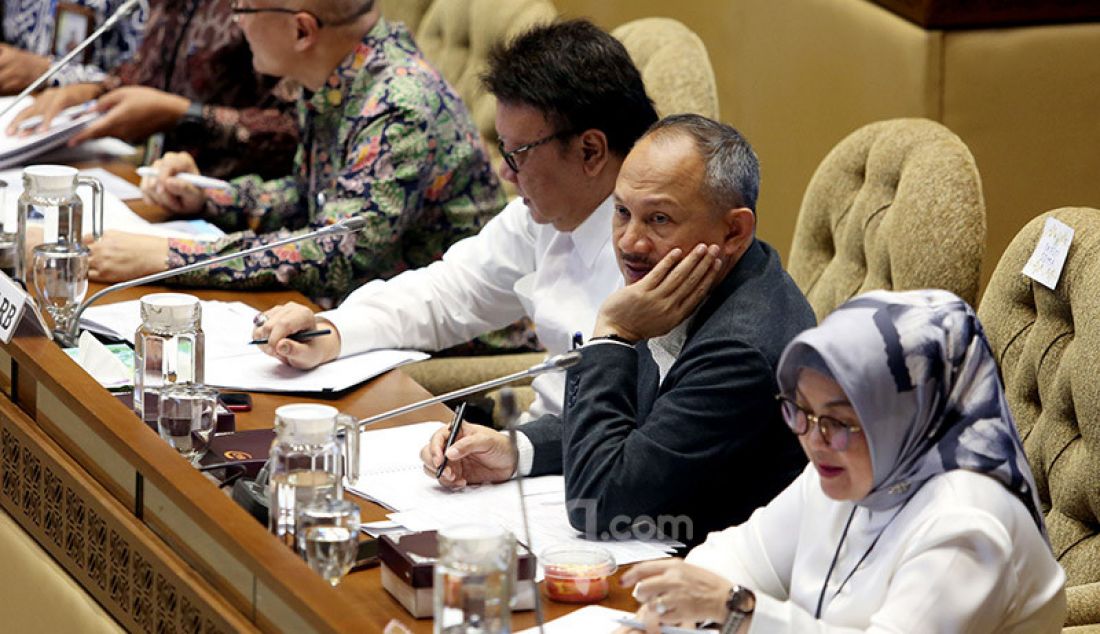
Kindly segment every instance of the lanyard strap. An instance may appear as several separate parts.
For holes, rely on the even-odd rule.
[[[854,505],[845,526],[820,591],[815,613],[815,618],[820,620],[822,611],[824,598],[829,580],[838,561],[840,551],[848,533],[856,512],[859,507]],[[831,600],[836,598],[847,583],[868,557],[886,530],[901,512],[912,498],[910,495],[899,507],[882,528],[851,570],[832,595]]]

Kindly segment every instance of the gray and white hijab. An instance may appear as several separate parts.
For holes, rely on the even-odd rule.
[[[849,300],[824,319],[818,327],[803,332],[789,344],[779,362],[778,379],[782,393],[793,398],[801,367],[821,369],[841,386],[858,415],[872,458],[873,482],[871,493],[855,504],[877,511],[893,508],[908,500],[930,478],[953,469],[965,469],[995,478],[1024,503],[1041,531],[1045,534],[1035,483],[1009,410],[995,360],[973,308],[948,291],[928,290],[901,292],[874,291]]]

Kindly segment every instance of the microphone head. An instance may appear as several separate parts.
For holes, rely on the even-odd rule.
[[[578,364],[582,358],[582,354],[580,350],[572,350],[547,359],[547,363],[551,364],[556,368],[560,370],[565,370]]]
[[[529,375],[535,375],[550,372],[554,372],[563,371],[579,363],[582,357],[580,350],[573,350],[549,358],[539,364],[533,366],[527,371]]]
[[[127,0],[123,5],[119,7],[117,14],[120,18],[121,17],[128,15],[138,9],[140,5],[140,0]]]
[[[345,234],[352,233],[360,231],[366,227],[367,223],[367,219],[359,215],[341,220],[329,227],[336,233]]]

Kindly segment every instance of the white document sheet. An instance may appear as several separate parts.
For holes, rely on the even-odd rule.
[[[623,619],[636,623],[633,613],[614,609],[599,605],[589,605],[552,621],[545,623],[542,631],[546,634],[574,634],[578,633],[593,634],[610,633],[619,628]],[[661,634],[714,634],[718,630],[710,629],[700,629],[676,627],[667,625],[660,628]],[[539,634],[539,629],[535,627],[521,631],[517,634]]]
[[[376,350],[336,360],[307,371],[296,370],[265,354],[256,346],[250,344],[253,318],[258,311],[240,302],[202,301],[202,327],[206,342],[205,383],[212,386],[259,392],[327,392],[347,389],[406,363],[429,358],[425,353],[407,350]],[[133,342],[137,329],[141,324],[139,299],[125,302],[92,306],[83,313],[79,324],[84,329]]]
[[[110,193],[122,200],[140,200],[143,196],[140,187],[102,168],[91,168],[80,171],[81,175],[93,177],[99,180],[102,184],[106,193]]]
[[[526,542],[516,482],[473,486],[460,490],[448,490],[424,472],[419,456],[420,450],[442,423],[424,423],[381,430],[363,432],[360,439],[360,478],[347,484],[347,490],[395,510],[388,518],[413,531],[435,530],[448,525],[469,522],[490,522],[498,524],[511,532],[522,542]],[[588,543],[569,523],[566,512],[564,478],[558,475],[523,479],[524,498],[531,537],[530,548],[536,555],[551,546],[567,542]],[[669,556],[681,544],[669,540],[657,541],[626,540],[598,542],[611,553],[619,565]]]

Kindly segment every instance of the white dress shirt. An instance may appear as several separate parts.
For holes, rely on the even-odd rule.
[[[997,481],[976,473],[956,469],[935,477],[921,488],[891,523],[896,509],[873,513],[863,507],[857,510],[826,590],[821,621],[813,617],[825,577],[854,504],[830,500],[820,489],[819,475],[811,464],[782,494],[740,526],[711,534],[705,543],[688,553],[687,560],[755,590],[757,602],[749,633],[876,632],[1039,634],[1061,632],[1066,607],[1065,576],[1024,505]],[[856,572],[840,586],[881,531],[882,537]]]
[[[600,304],[623,284],[610,241],[613,204],[610,196],[574,231],[567,233],[534,222],[522,198],[513,201],[478,233],[451,246],[441,260],[423,268],[407,271],[388,280],[374,280],[354,291],[339,308],[318,315],[334,324],[341,336],[341,356],[378,348],[444,349],[509,324],[526,315],[532,319],[540,342],[551,356],[570,350],[574,332],[590,337]],[[564,388],[564,373],[537,376],[532,385],[537,397],[527,414],[531,417],[561,413]]]

